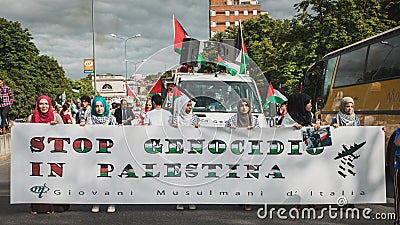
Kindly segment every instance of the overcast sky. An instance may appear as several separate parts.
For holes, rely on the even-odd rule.
[[[184,27],[191,37],[201,40],[208,40],[208,0],[94,0],[94,11],[96,74],[103,74],[108,73],[125,75],[124,41],[110,36],[111,33],[126,38],[141,33],[141,37],[127,40],[128,75],[134,73],[134,63],[148,58],[161,49],[173,44],[173,37],[172,14],[176,17]],[[12,21],[17,21],[21,23],[23,28],[27,28],[34,38],[33,42],[42,54],[54,57],[66,72],[66,76],[76,80],[86,76],[83,72],[83,58],[92,58],[92,27],[91,0],[0,0],[0,16]],[[263,11],[267,11],[273,19],[290,19],[296,13],[293,6],[298,0],[260,0]]]

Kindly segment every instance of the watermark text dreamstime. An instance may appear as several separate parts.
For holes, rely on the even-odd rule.
[[[300,219],[313,219],[320,220],[328,216],[331,219],[353,219],[357,220],[361,219],[370,220],[394,220],[395,216],[395,213],[378,213],[372,214],[372,208],[363,208],[363,209],[347,207],[341,207],[345,205],[342,205],[338,200],[338,205],[329,205],[318,210],[312,207],[299,208],[293,207],[288,209],[283,207],[277,208],[271,207],[268,209],[266,204],[262,207],[258,209],[257,214],[258,218],[263,219],[272,219],[277,218],[282,220],[293,219],[293,220]]]

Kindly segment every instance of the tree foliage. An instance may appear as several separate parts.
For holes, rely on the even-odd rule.
[[[23,118],[32,113],[37,97],[44,94],[55,100],[56,96],[61,94],[65,91],[67,98],[77,98],[78,94],[72,92],[72,87],[83,87],[83,93],[93,93],[93,89],[91,85],[91,81],[86,78],[76,81],[66,77],[64,69],[58,64],[57,60],[46,55],[39,55],[39,51],[32,41],[34,39],[27,29],[21,28],[21,23],[9,21],[0,17],[0,75],[4,80],[5,85],[11,87],[14,97],[14,103],[9,115],[9,119]]]
[[[243,25],[243,34],[249,55],[258,65],[263,72],[265,77],[276,85],[281,85],[286,92],[291,93],[299,90],[299,85],[305,73],[311,64],[320,59],[326,54],[332,51],[400,25],[400,2],[387,0],[304,0],[294,5],[298,13],[293,19],[275,20],[266,15],[262,15],[258,18],[245,21]],[[211,39],[217,41],[226,38],[234,38],[237,33],[237,28],[229,28],[224,32],[219,33]]]

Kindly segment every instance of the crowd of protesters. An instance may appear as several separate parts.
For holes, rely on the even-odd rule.
[[[81,126],[90,125],[115,125],[124,126],[128,125],[163,126],[169,125],[176,128],[183,126],[191,126],[196,128],[200,128],[200,118],[192,112],[196,103],[193,99],[183,98],[179,98],[175,101],[173,113],[162,108],[163,100],[160,95],[156,94],[142,104],[138,98],[129,103],[126,98],[118,101],[114,101],[109,105],[103,97],[97,96],[92,99],[88,96],[84,95],[79,98],[75,103],[73,100],[61,102],[55,101],[54,109],[51,100],[47,95],[40,96],[37,100],[34,112],[27,120],[31,123],[66,124],[77,124]],[[281,104],[277,105],[277,127],[292,127],[295,129],[300,129],[304,127],[312,127],[317,131],[320,127],[312,112],[312,106],[311,97],[303,93],[294,93],[288,97],[288,101]],[[238,102],[237,108],[237,112],[227,120],[225,126],[233,129],[240,128],[252,129],[259,127],[259,123],[258,118],[251,113],[251,107],[249,99],[243,98]],[[345,97],[340,101],[338,114],[332,119],[331,126],[335,128],[342,126],[360,126],[360,121],[354,112],[354,100],[350,97]],[[13,101],[11,90],[3,85],[0,77],[1,102],[0,100],[1,128],[5,127],[5,121],[7,121],[7,114]],[[70,205],[42,204],[31,204],[32,214],[43,212],[51,213],[56,212],[61,212],[68,209]],[[100,211],[100,205],[93,205],[91,211],[96,213]],[[107,212],[115,212],[115,205],[108,205]],[[178,204],[176,209],[180,210],[184,210],[184,205]],[[251,205],[244,205],[244,210],[252,210]],[[195,204],[189,204],[189,209],[196,209]],[[396,194],[396,206],[399,206]],[[400,145],[399,137],[396,144]]]

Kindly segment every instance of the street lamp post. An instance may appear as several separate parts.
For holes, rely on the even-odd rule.
[[[128,71],[127,73],[128,68],[127,63],[128,63],[127,56],[127,41],[133,38],[141,37],[141,34],[137,34],[133,36],[127,38],[121,37],[115,34],[110,34],[112,37],[120,39],[124,41],[124,50],[125,66],[125,74],[126,90],[126,95],[128,95]]]
[[[134,70],[135,68],[134,73],[134,74],[136,78],[137,70],[137,64],[142,63],[146,61],[146,59],[143,59],[143,60],[136,62],[134,62]]]
[[[133,62],[134,64],[134,77],[135,75],[134,79],[135,83],[134,81],[135,85],[137,94],[139,94],[139,90],[138,92],[139,86],[138,88],[139,84],[138,86],[137,71],[137,64],[142,63],[146,61],[146,59],[144,59],[142,60],[137,62]]]

